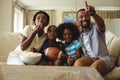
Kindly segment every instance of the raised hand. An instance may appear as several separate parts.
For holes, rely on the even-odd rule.
[[[87,1],[85,0],[84,0],[86,9],[86,13],[92,16],[96,13],[95,8],[92,6],[88,5]]]

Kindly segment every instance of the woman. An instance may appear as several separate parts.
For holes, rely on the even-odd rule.
[[[24,64],[19,58],[19,54],[23,51],[32,51],[39,50],[41,48],[42,44],[46,38],[46,36],[44,32],[44,28],[48,25],[50,17],[49,16],[46,12],[42,11],[40,11],[36,13],[33,17],[33,21],[35,25],[33,26],[29,26],[31,25],[26,26],[21,34],[20,40],[20,44],[19,45],[15,50],[16,51],[11,52],[8,58],[7,64],[11,64],[24,65]]]

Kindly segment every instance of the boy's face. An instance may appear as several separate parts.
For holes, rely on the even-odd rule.
[[[55,40],[57,36],[57,28],[54,26],[50,27],[50,28],[47,33],[48,38],[51,40]]]
[[[72,34],[70,30],[69,29],[65,29],[63,33],[63,39],[64,39],[66,43],[71,43],[72,41]]]

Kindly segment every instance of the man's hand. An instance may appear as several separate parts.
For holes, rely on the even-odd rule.
[[[85,4],[86,10],[85,12],[90,15],[92,16],[95,15],[96,12],[94,7],[89,5],[88,4],[86,0],[85,0]]]

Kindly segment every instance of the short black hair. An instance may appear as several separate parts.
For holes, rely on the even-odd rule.
[[[79,9],[76,14],[76,19],[78,17],[78,13],[81,11],[85,11],[85,9],[83,8],[81,9]]]
[[[77,40],[80,36],[79,30],[75,24],[68,22],[66,23],[61,23],[58,27],[58,38],[62,40],[63,40],[63,33],[65,29],[69,29],[70,30],[72,34],[73,40]]]
[[[46,16],[47,20],[47,24],[46,27],[49,23],[50,17],[45,11],[39,10],[41,11],[36,12],[34,16],[33,17],[33,21],[35,24],[35,20],[38,14],[44,14]]]

